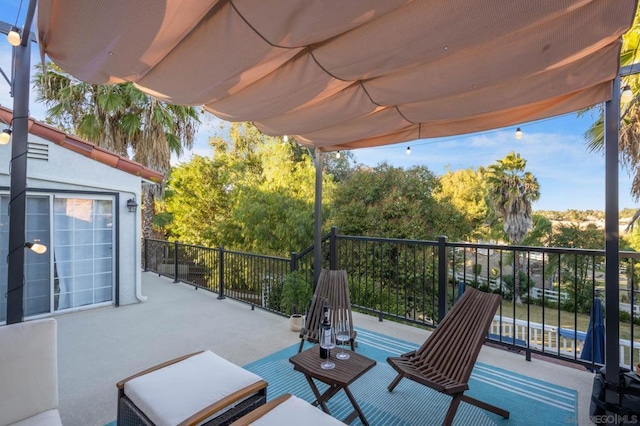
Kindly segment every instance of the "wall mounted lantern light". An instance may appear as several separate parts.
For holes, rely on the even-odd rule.
[[[134,198],[132,198],[127,201],[127,207],[129,212],[134,213],[136,212],[138,205]]]

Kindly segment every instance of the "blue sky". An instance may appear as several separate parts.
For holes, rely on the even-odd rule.
[[[537,177],[541,188],[541,198],[533,206],[535,210],[548,210],[585,209],[604,210],[605,175],[604,158],[602,154],[588,152],[583,134],[595,118],[588,114],[579,118],[574,113],[533,123],[524,123],[508,128],[473,134],[430,140],[419,140],[407,143],[376,148],[353,150],[357,162],[373,166],[385,161],[395,166],[408,167],[415,165],[424,165],[439,176],[447,170],[485,167],[504,157],[511,151],[519,152],[527,161],[527,169]],[[208,144],[209,137],[214,135],[219,128],[219,120],[211,116],[204,119],[198,134],[194,149],[178,161],[187,161],[192,154],[211,155],[212,151]],[[0,21],[22,25],[28,1],[23,2],[22,9],[18,17],[19,0],[0,0]],[[620,170],[620,187],[619,192],[620,208],[640,206],[629,195],[631,179],[625,170]],[[11,67],[11,47],[0,35],[0,66],[9,76]],[[9,85],[0,77],[0,104],[12,108],[13,102],[9,92]],[[35,101],[35,95],[31,94],[30,113],[35,119],[45,120],[45,107]],[[514,136],[516,127],[521,127],[524,135],[518,141]],[[39,60],[37,46],[33,45],[33,63]],[[406,155],[406,147],[411,146],[411,155]]]

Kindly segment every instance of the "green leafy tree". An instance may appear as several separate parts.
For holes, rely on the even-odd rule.
[[[453,171],[448,170],[444,175],[440,176],[440,188],[434,192],[434,197],[437,201],[450,203],[456,210],[468,220],[474,229],[480,229],[485,223],[488,213],[488,209],[486,201],[487,191],[487,186],[483,175],[485,171],[482,169],[474,170],[470,168]]]
[[[473,227],[472,223],[449,202],[445,200],[438,202],[432,194],[441,187],[437,177],[425,167],[417,166],[406,170],[383,163],[373,168],[360,166],[343,182],[337,187],[335,194],[333,221],[343,234],[396,238],[432,240],[443,234],[455,241],[469,235]]]
[[[329,153],[324,155],[323,160],[325,173],[326,172],[332,177],[334,182],[339,183],[345,181],[354,171],[356,167],[356,163],[354,155],[351,151],[338,151],[338,153]]]
[[[620,250],[625,250],[640,251],[640,229],[634,228],[631,232],[627,233],[621,240],[620,245]]]
[[[315,168],[309,155],[305,155],[299,159],[293,156],[289,146],[271,138],[255,151],[259,159],[259,173],[253,176],[246,175],[234,192],[231,222],[235,225],[226,236],[226,241],[245,249],[268,254],[288,255],[292,251],[299,251],[309,246],[313,240],[315,182]],[[325,175],[323,186],[323,202],[326,207],[331,201],[333,186],[331,179]]]
[[[636,260],[621,256],[620,262],[622,266],[626,267],[627,283],[627,300],[631,300],[632,296],[637,300],[638,291],[640,288],[640,263],[637,259]],[[620,238],[620,251],[630,251],[635,252],[640,251],[640,229],[635,227]],[[636,293],[632,294],[635,290]]]
[[[503,229],[510,243],[517,245],[521,244],[527,234],[533,228],[532,213],[532,203],[540,197],[539,185],[536,178],[529,172],[525,171],[527,161],[518,154],[511,152],[507,156],[488,167],[486,176],[489,202],[493,207],[498,217],[503,222]],[[514,299],[517,304],[521,304],[519,270],[520,272],[520,260],[518,254],[514,258]]]
[[[553,226],[550,220],[541,215],[533,213],[532,216],[532,224],[533,222],[532,230],[526,235],[521,244],[528,246],[534,246],[545,247],[549,246],[553,235]]]
[[[287,256],[293,251],[299,251],[313,242],[315,179],[315,169],[308,151],[279,138],[267,137],[250,123],[233,123],[224,133],[211,139],[213,158],[195,157],[192,161],[178,166],[173,170],[169,183],[171,196],[167,203],[167,210],[175,217],[169,229],[173,238],[186,242],[211,246],[223,245],[230,249],[274,255]],[[329,176],[325,176],[324,189],[324,202],[327,207],[330,203],[334,184]]]
[[[191,149],[199,121],[198,112],[193,107],[169,105],[145,94],[139,90],[131,83],[108,85],[98,85],[85,83],[72,77],[54,64],[48,64],[45,71],[39,70],[34,78],[38,101],[42,102],[49,108],[47,112],[47,121],[65,130],[122,156],[129,157],[130,151],[134,160],[162,173],[169,172],[171,154],[181,155],[184,148]],[[143,236],[150,238],[154,213],[154,197],[162,191],[162,186],[146,185],[144,189]]]
[[[230,218],[228,189],[230,184],[224,171],[219,167],[213,159],[195,155],[190,161],[174,168],[168,178],[167,189],[165,198],[166,212],[173,217],[167,227],[170,239],[178,240],[184,243],[212,247],[223,245],[220,229],[216,224],[224,223]]]

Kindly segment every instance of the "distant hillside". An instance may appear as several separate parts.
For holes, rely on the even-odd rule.
[[[538,210],[533,213],[541,215],[552,221],[571,222],[577,223],[586,222],[597,222],[605,219],[605,215],[604,211],[596,210],[578,210],[571,209],[562,211]],[[625,219],[631,219],[636,212],[638,208],[625,208],[620,211],[619,217],[621,222]]]
[[[560,225],[565,225],[576,224],[582,228],[590,224],[594,224],[599,228],[604,229],[604,225],[605,215],[604,211],[594,210],[585,210],[583,211],[570,209],[565,211],[552,211],[540,210],[533,212],[545,217],[551,221],[554,227]],[[622,234],[626,229],[631,219],[638,209],[626,208],[620,211],[619,218],[619,229]]]

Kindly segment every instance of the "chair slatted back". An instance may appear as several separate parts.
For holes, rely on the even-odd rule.
[[[423,344],[416,352],[413,361],[415,366],[427,376],[434,374],[439,375],[444,379],[449,380],[453,383],[467,383],[492,321],[501,301],[500,295],[487,293],[469,287]]]
[[[331,323],[334,324],[341,320],[348,319],[351,329],[351,335],[354,336],[351,306],[346,270],[332,270],[322,269],[306,320],[304,328],[300,331],[300,338],[305,339],[313,343],[318,343],[318,332],[320,324],[323,319],[323,308],[325,304],[329,307],[330,319]]]

